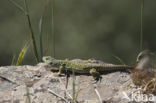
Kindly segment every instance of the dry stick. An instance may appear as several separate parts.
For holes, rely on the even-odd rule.
[[[156,88],[156,77],[154,80],[155,84],[154,83],[154,88]]]
[[[66,102],[66,103],[70,103],[68,100],[58,94],[53,91],[49,89],[46,90],[48,91],[52,94],[60,98]]]
[[[9,79],[4,76],[0,75],[0,79],[2,79],[8,82],[13,84],[17,84],[17,83]]]
[[[66,94],[71,98],[69,99],[73,99],[73,97],[68,93],[67,89],[69,78],[67,71],[68,72],[66,69],[66,80],[65,89],[65,94],[64,92],[65,96],[66,99]],[[78,91],[75,97],[77,99],[78,96],[78,93],[80,90],[79,88]],[[58,80],[64,85],[61,79]],[[80,88],[80,86],[78,87]],[[77,101],[76,99],[76,103]]]
[[[67,88],[65,91],[66,93],[70,98],[71,100],[72,98],[72,96],[68,93]],[[59,79],[62,85],[64,85],[66,87],[64,84],[61,79]]]
[[[99,99],[100,103],[103,103],[100,95],[97,89],[95,88],[98,86],[94,85],[94,89]]]
[[[149,87],[151,83],[155,82],[155,80],[153,79],[151,80],[147,83],[143,89],[143,91],[146,91],[148,87],[148,85]],[[154,83],[154,85],[155,85],[155,84]],[[154,87],[155,89],[155,86]]]
[[[67,95],[71,98],[69,99],[73,99],[71,95],[69,94],[67,90],[65,90]]]

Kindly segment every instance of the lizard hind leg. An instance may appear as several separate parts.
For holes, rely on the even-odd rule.
[[[99,71],[98,73],[95,68],[91,68],[93,69],[89,69],[91,70],[89,71],[92,76],[93,76],[94,80],[98,80],[97,81],[100,79],[101,79]]]

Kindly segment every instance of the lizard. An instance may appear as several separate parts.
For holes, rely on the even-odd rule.
[[[44,56],[42,59],[42,61],[49,65],[53,67],[57,67],[52,69],[53,70],[58,70],[58,75],[61,75],[62,71],[66,71],[64,70],[71,71],[72,73],[73,69],[75,73],[86,74],[91,74],[95,80],[98,80],[100,77],[100,73],[103,72],[109,71],[124,70],[130,70],[134,68],[133,66],[123,65],[117,65],[113,64],[105,63],[99,60],[91,59],[86,60],[78,59],[69,60],[67,59],[63,60],[59,60],[51,57],[52,56]]]

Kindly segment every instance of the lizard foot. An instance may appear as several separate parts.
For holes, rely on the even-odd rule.
[[[101,77],[99,72],[95,70],[97,69],[93,68],[92,69],[91,68],[89,72],[93,77],[93,78],[96,82],[95,83],[97,83],[97,81],[101,80],[99,81],[101,81],[102,77]]]
[[[102,77],[100,76],[101,77],[96,78],[98,77],[93,77],[92,82],[94,84],[100,82],[101,82]]]

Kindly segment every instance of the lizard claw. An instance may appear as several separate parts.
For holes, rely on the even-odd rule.
[[[92,83],[94,84],[98,82],[101,82],[102,78],[101,76],[99,77],[93,77],[92,81],[94,81]]]

